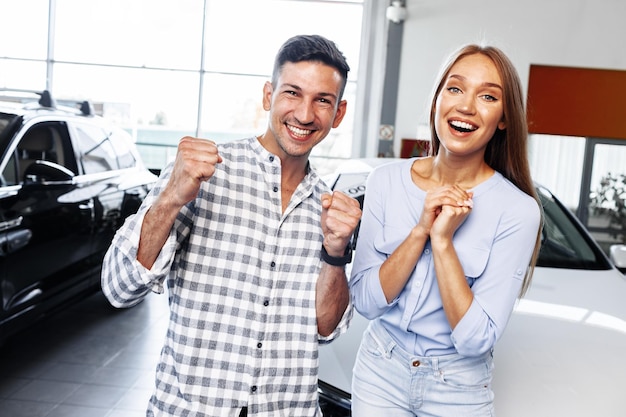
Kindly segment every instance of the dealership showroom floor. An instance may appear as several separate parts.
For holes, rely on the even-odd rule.
[[[121,310],[112,308],[100,292],[18,334],[6,341],[0,349],[0,417],[143,417],[153,384],[155,368],[167,324],[168,312],[166,295],[151,295],[138,305],[130,309]]]

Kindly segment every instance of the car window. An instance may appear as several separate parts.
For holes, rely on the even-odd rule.
[[[76,127],[81,158],[81,162],[85,174],[91,174],[132,167],[136,165],[136,160],[130,145],[132,139],[128,133],[118,128],[114,128],[108,131],[96,125],[78,123]]]
[[[10,186],[18,184],[19,180],[18,178],[16,161],[17,157],[15,151],[10,157],[7,162],[3,170],[2,169],[1,184],[3,186]]]
[[[610,266],[602,251],[576,219],[572,213],[545,189],[539,187],[539,196],[543,206],[544,214],[544,226],[542,232],[542,243],[537,264],[537,266],[579,269],[609,269]]]
[[[109,140],[111,141],[112,145],[116,151],[118,165],[120,169],[134,167],[137,162],[135,157],[131,149],[132,140],[132,136],[125,131],[119,128],[114,128],[109,136]]]
[[[3,115],[0,115],[0,135],[1,137],[4,130],[8,125],[12,118],[7,117]]]
[[[2,171],[2,185],[15,185],[24,182],[26,173],[29,167],[37,161],[45,161],[60,165],[68,169],[73,172],[76,172],[76,166],[65,123],[61,122],[46,122],[36,124],[28,128],[21,137],[14,150],[9,157]]]
[[[80,155],[80,160],[85,174],[91,174],[104,172],[119,169],[115,151],[111,142],[109,133],[98,126],[80,123],[75,125],[78,135],[78,144]]]

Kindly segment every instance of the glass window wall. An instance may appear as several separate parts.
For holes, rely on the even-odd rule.
[[[266,115],[261,103],[263,85],[270,77],[276,51],[288,37],[298,34],[319,34],[334,40],[347,57],[351,70],[344,98],[348,101],[348,112],[341,125],[314,151],[316,158],[347,158],[351,156],[356,104],[356,88],[362,29],[363,1],[303,0],[176,0],[25,0],[12,3],[0,26],[0,37],[14,41],[0,43],[0,88],[38,90],[49,89],[58,100],[90,100],[97,112],[110,119],[132,134],[149,168],[160,169],[174,156],[173,149],[183,135],[196,135],[222,141],[262,133],[266,125]],[[29,36],[15,36],[26,32]]]

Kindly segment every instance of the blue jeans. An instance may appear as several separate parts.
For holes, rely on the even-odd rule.
[[[454,354],[435,357],[421,357],[412,355],[401,349],[378,321],[373,320],[364,334],[354,367],[352,386],[352,416],[357,417],[485,417],[495,417],[493,402],[494,397],[491,385],[493,364],[491,351],[482,357],[470,358]]]

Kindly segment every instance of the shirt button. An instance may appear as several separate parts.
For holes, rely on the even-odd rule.
[[[252,386],[251,389],[252,392],[256,392],[257,390],[257,386]]]
[[[425,254],[429,254],[430,252],[430,250],[429,249],[425,249],[424,252]]]
[[[267,300],[266,299],[263,303],[263,305],[267,307],[269,305],[269,301]]]
[[[273,269],[276,265],[276,264],[273,260],[270,265]]]
[[[273,155],[269,157],[270,162],[273,162],[274,160],[274,156]]]
[[[278,187],[276,186],[274,186],[273,189],[274,192],[277,192],[278,191]]]
[[[412,366],[415,367],[419,367],[421,363],[420,362],[419,360],[416,360],[412,362]]]
[[[260,342],[258,343],[257,344],[257,348],[261,348],[262,347],[262,343]]]

